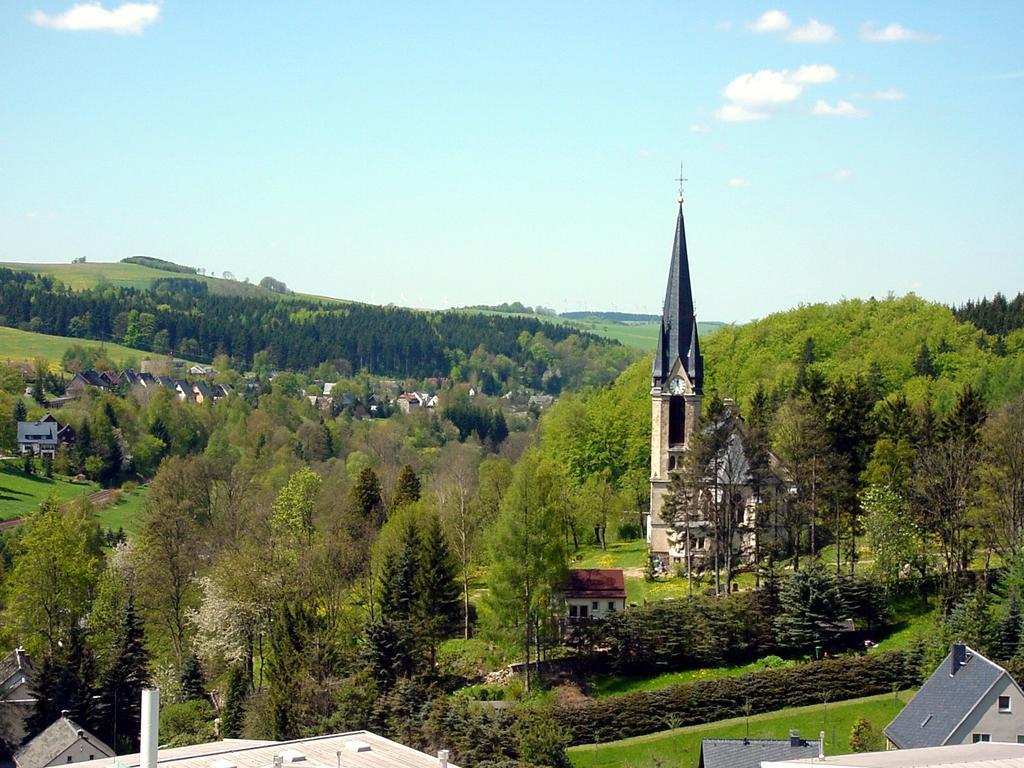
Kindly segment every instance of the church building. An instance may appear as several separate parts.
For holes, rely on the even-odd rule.
[[[781,507],[787,503],[791,486],[785,467],[769,450],[764,457],[763,470],[756,469],[746,449],[747,430],[735,404],[729,399],[713,424],[701,426],[704,370],[690,278],[682,201],[681,194],[658,343],[652,366],[651,494],[646,533],[650,555],[664,566],[686,562],[701,570],[715,554],[715,541],[730,541],[729,560],[737,565],[754,561],[764,552],[763,545],[784,543],[785,532],[779,525]],[[663,512],[673,475],[682,470],[684,457],[702,434],[715,429],[723,445],[720,453],[708,468],[708,477],[692,511],[686,514],[686,525],[665,519]],[[723,522],[721,510],[728,506],[730,516]],[[711,507],[720,511],[709,515]]]

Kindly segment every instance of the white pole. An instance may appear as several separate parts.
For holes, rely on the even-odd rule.
[[[143,689],[141,696],[141,768],[157,768],[157,764],[159,724],[159,689]]]

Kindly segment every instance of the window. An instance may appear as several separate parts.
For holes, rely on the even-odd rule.
[[[608,611],[610,612],[614,612],[615,610],[615,605],[614,601],[608,601],[607,606]]]
[[[991,742],[991,734],[985,733],[972,733],[972,743],[987,742]]]
[[[998,708],[999,712],[1003,713],[1007,713],[1011,712],[1011,703],[1009,695],[999,695],[998,698]]]
[[[1024,735],[1018,733],[1017,738],[1017,743],[1020,744],[1024,744]]]
[[[68,763],[72,763],[73,759],[71,755],[67,756],[66,761]]]
[[[576,605],[569,605],[569,614],[570,618],[576,618],[578,615],[578,609]]]
[[[599,605],[598,601],[592,601],[592,605],[591,606],[592,610],[596,611],[599,610]]]
[[[586,605],[580,605],[579,608],[579,618],[587,618],[588,614],[588,609]]]
[[[94,754],[90,754],[88,759],[91,761],[95,759]]]

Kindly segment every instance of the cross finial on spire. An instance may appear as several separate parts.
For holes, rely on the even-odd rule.
[[[683,183],[689,180],[683,177],[683,165],[680,161],[680,174],[676,181],[679,182],[678,201],[681,205],[683,201]]]

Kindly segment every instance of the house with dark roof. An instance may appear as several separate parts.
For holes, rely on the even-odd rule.
[[[59,425],[54,421],[19,421],[17,425],[17,441],[19,453],[23,455],[28,455],[53,458],[59,445]]]
[[[788,739],[724,739],[708,738],[702,739],[698,768],[761,768],[762,761],[779,761],[818,758],[822,750],[821,740],[807,740],[800,738],[799,733],[793,732]]]
[[[624,610],[626,598],[623,571],[619,569],[571,569],[568,573],[564,591],[569,620],[604,618],[610,614]]]
[[[33,688],[35,680],[35,668],[28,653],[20,646],[0,661],[0,733],[4,733],[14,744],[19,742],[25,737],[25,723],[35,705],[36,697]]]
[[[115,751],[102,741],[68,718],[65,710],[60,718],[23,746],[14,756],[14,761],[17,768],[42,768],[113,757]]]
[[[87,370],[76,374],[66,386],[65,391],[66,396],[79,399],[88,388],[96,388],[109,391],[112,387],[109,381],[95,371],[91,370]]]
[[[903,749],[986,742],[1004,742],[1019,743],[1024,741],[1024,692],[1005,669],[965,644],[955,643],[944,660],[895,719],[884,729],[890,748]]]

